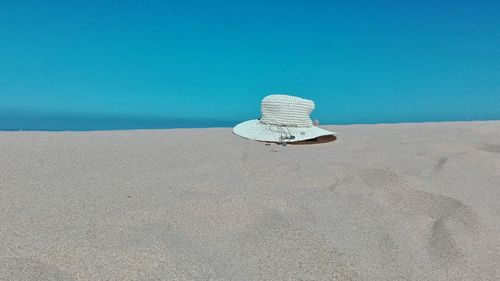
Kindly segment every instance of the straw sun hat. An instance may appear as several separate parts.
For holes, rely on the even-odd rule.
[[[314,110],[315,105],[313,101],[294,96],[284,95],[270,95],[263,98],[261,105],[261,118],[243,122],[237,125],[233,129],[233,133],[247,139],[268,142],[276,142],[280,143],[295,142],[309,140],[324,136],[334,136],[336,133],[325,130],[314,125],[310,117],[310,113]]]

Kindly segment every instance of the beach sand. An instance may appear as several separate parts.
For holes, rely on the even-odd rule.
[[[231,134],[231,128],[81,132],[0,132],[0,280],[371,280],[500,280],[500,121],[376,125],[323,126],[339,133],[337,141],[317,145],[279,146],[250,141]]]

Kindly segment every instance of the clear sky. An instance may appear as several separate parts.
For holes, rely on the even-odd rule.
[[[110,118],[155,120],[178,119],[200,120],[199,126],[230,125],[234,122],[259,117],[260,99],[269,93],[286,93],[312,99],[317,103],[313,116],[325,124],[500,119],[500,1],[267,1],[179,1],[0,1],[0,129],[22,127],[27,115],[33,120],[56,116],[60,118]]]

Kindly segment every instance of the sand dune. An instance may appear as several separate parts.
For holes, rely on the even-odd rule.
[[[281,146],[248,141],[231,134],[231,129],[199,129],[79,132],[0,132],[0,280],[384,280],[500,280],[500,121],[413,124],[325,126],[340,133],[336,141],[317,145]]]

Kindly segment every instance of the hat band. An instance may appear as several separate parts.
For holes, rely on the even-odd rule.
[[[290,131],[288,128],[291,127],[295,128],[299,126],[293,125],[289,125],[291,126],[286,125],[274,124],[263,122],[259,120],[262,124],[266,125],[269,131],[273,131],[280,134],[279,140],[280,142],[285,144],[290,140],[296,139],[295,138],[295,137]]]
[[[260,123],[267,125],[270,125],[284,127],[302,128],[310,128],[313,126],[308,126],[293,124],[284,124],[276,122],[268,122],[262,121],[262,118],[259,118]]]

